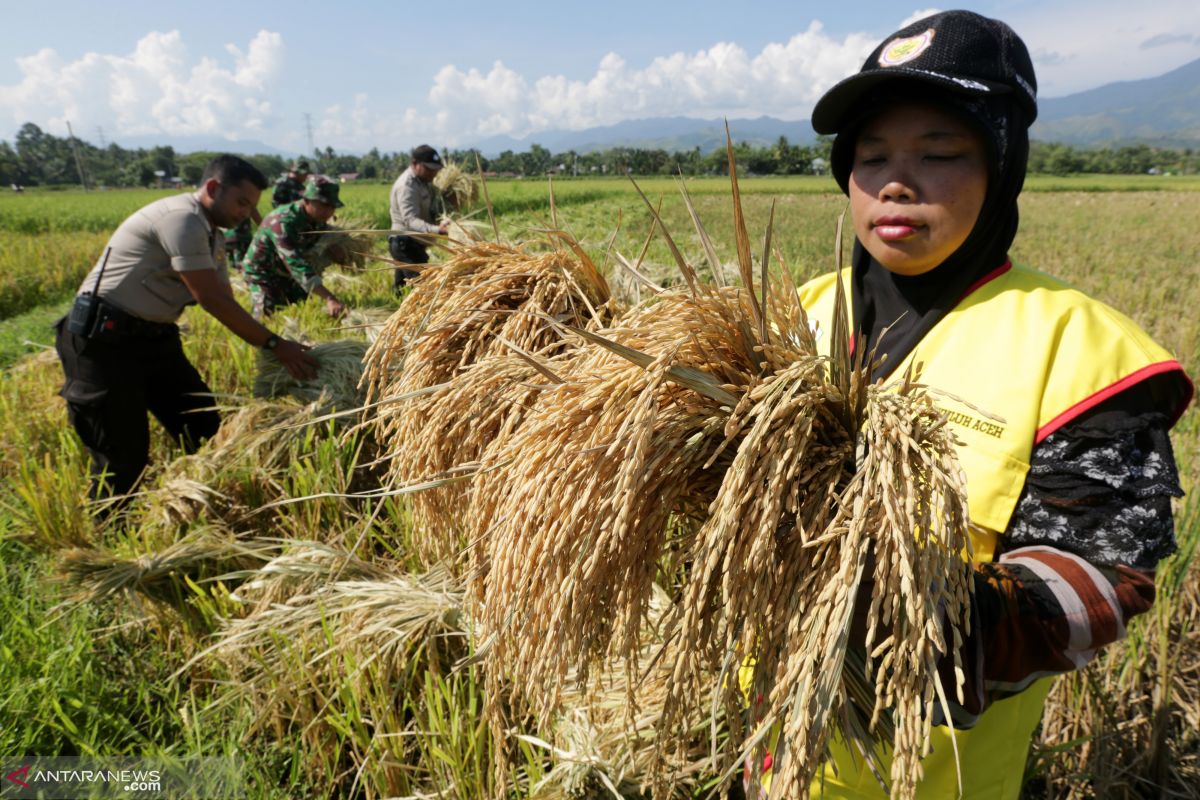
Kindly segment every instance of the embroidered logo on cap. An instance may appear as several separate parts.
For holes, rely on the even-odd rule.
[[[930,28],[923,33],[915,36],[895,39],[884,46],[878,59],[880,67],[895,67],[909,62],[920,56],[932,43],[936,29]]]

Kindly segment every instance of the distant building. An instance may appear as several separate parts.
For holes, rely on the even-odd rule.
[[[356,181],[359,179],[359,172],[354,172],[352,173],[343,173],[338,176],[340,182],[344,183]]]

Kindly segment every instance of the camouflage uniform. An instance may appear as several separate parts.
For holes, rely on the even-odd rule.
[[[276,182],[272,197],[272,207],[277,208],[282,205],[294,202],[302,198],[305,188],[306,182],[297,180],[291,176],[296,173],[307,175],[310,171],[308,160],[298,159],[291,163],[288,173],[281,176]]]
[[[272,196],[272,207],[277,208],[285,204],[294,202],[302,197],[305,185],[294,179],[289,174],[282,176],[276,181]]]
[[[224,241],[226,261],[231,269],[240,270],[242,261],[253,239],[252,221],[248,218],[234,228],[222,229]]]
[[[268,317],[278,308],[302,301],[322,283],[321,274],[329,262],[329,257],[321,252],[319,236],[307,235],[315,231],[330,230],[330,225],[312,220],[305,212],[303,199],[317,200],[339,207],[343,205],[338,198],[338,185],[326,176],[312,176],[306,184],[302,199],[280,206],[264,218],[243,261],[243,271],[253,299],[253,313],[256,318]]]

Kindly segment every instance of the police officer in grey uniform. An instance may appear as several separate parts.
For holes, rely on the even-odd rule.
[[[421,234],[446,235],[448,226],[436,223],[436,215],[438,189],[432,183],[443,164],[438,152],[429,145],[421,145],[412,150],[410,166],[394,182],[390,197],[390,212],[394,234],[389,237],[389,252],[394,260],[409,264],[424,264],[428,262],[427,238]],[[407,279],[416,275],[417,271],[397,267],[394,273],[394,288],[398,290],[405,285]]]
[[[67,402],[69,419],[92,458],[92,499],[129,493],[148,463],[149,431],[147,412],[151,412],[188,453],[217,431],[219,418],[209,387],[184,354],[176,322],[186,306],[196,303],[247,343],[271,351],[296,378],[315,375],[316,361],[302,344],[277,337],[239,305],[230,289],[219,228],[234,227],[249,216],[268,180],[244,159],[222,154],[207,165],[198,192],[164,198],[147,205],[126,219],[111,237],[104,255],[84,280],[70,315],[58,322],[56,346],[66,376],[62,395]]]

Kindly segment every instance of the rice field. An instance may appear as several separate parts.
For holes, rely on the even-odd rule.
[[[87,462],[56,395],[61,379],[47,327],[122,218],[162,192],[32,192],[0,203],[0,521],[0,753],[244,756],[247,797],[612,797],[707,796],[721,774],[709,757],[709,724],[670,707],[686,685],[629,672],[661,646],[681,565],[667,547],[648,563],[622,562],[622,585],[641,589],[607,599],[613,615],[556,635],[550,623],[537,653],[472,638],[505,622],[485,600],[550,578],[531,564],[496,578],[492,567],[522,550],[479,542],[544,487],[517,488],[514,465],[534,467],[534,456],[488,448],[501,431],[541,419],[537,397],[572,368],[598,375],[608,356],[572,366],[562,344],[517,325],[484,327],[469,313],[432,328],[422,372],[405,372],[408,400],[378,409],[372,426],[339,412],[357,401],[380,402],[396,355],[372,344],[397,306],[383,262],[329,276],[353,313],[340,323],[329,320],[316,303],[287,309],[275,327],[326,348],[335,394],[262,374],[255,354],[201,311],[185,313],[185,347],[225,406],[222,433],[199,454],[182,458],[156,430],[152,472],[126,523],[99,528],[83,507]],[[1159,604],[1131,630],[1130,638],[1081,674],[1059,681],[1026,775],[1026,798],[1200,796],[1200,572],[1191,559],[1200,540],[1200,417],[1192,408],[1172,437],[1188,496],[1176,509],[1180,553],[1159,572]],[[1013,257],[1070,281],[1127,313],[1200,375],[1200,228],[1200,182],[1176,177],[1030,178]],[[685,282],[663,237],[648,241],[652,217],[626,180],[554,180],[553,191],[535,181],[495,181],[488,188],[503,239],[543,242],[549,230],[566,231],[597,271],[536,300],[550,315],[581,329],[616,323],[610,296],[631,304],[647,287],[619,264],[623,256],[653,283],[680,288]],[[797,282],[832,268],[836,219],[846,203],[824,178],[760,178],[741,181],[746,223],[757,249],[774,204],[773,248]],[[734,276],[738,240],[727,179],[689,180],[688,191],[727,273]],[[672,180],[640,181],[686,259],[712,278],[710,261]],[[539,244],[521,268],[478,287],[465,309],[516,303],[532,291],[524,276],[555,267],[556,250]],[[345,217],[386,225],[388,186],[344,186]],[[491,652],[499,663],[549,670],[556,678],[515,692],[485,670]],[[584,471],[567,484],[594,508],[624,483]],[[497,477],[480,483],[495,525],[476,518],[471,486],[453,466],[469,462]],[[652,384],[612,384],[650,417],[663,390]],[[567,619],[572,607],[567,594],[530,607],[530,624]],[[613,507],[613,536],[631,536],[621,525],[649,525],[645,513]],[[415,494],[396,477],[418,471],[437,476],[435,491]],[[359,396],[351,362],[365,353],[375,376]],[[414,295],[408,311],[418,323],[440,300]],[[452,414],[439,398],[451,381],[466,388]],[[678,519],[655,547],[697,533]],[[580,561],[577,592],[604,573]],[[720,725],[725,749],[740,735],[729,717]],[[540,455],[547,475],[574,467]],[[398,316],[389,324],[395,335],[415,335]],[[635,441],[616,465],[640,458]],[[491,227],[486,210],[474,208],[470,218]]]

